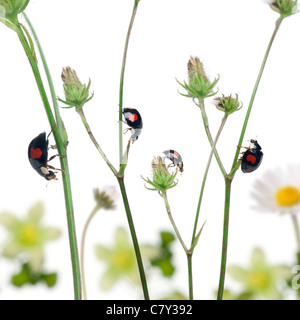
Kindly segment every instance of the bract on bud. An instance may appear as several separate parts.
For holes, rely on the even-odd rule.
[[[14,24],[18,23],[17,22],[17,15],[25,10],[29,2],[29,0],[0,0],[0,21],[3,21],[5,24],[5,20],[8,20]]]
[[[226,97],[224,95],[221,97],[220,97],[213,99],[217,101],[216,104],[217,109],[218,109],[224,112],[227,116],[231,114],[236,111],[240,110],[242,107],[243,106],[242,103],[240,103],[238,99],[238,94],[234,99],[231,95]]]
[[[214,96],[217,92],[213,90],[219,79],[219,77],[212,82],[210,81],[205,73],[202,63],[199,58],[195,57],[191,57],[188,63],[188,79],[189,77],[188,85],[185,81],[182,85],[179,81],[179,83],[187,92],[187,94],[181,94],[181,95],[195,99],[202,100],[208,97]]]
[[[273,10],[279,13],[283,19],[284,18],[287,17],[298,12],[298,7],[297,0],[267,0],[272,10]]]
[[[174,181],[177,174],[176,170],[175,173],[171,173],[168,169],[164,161],[165,160],[160,157],[154,157],[153,161],[152,162],[152,168],[153,174],[152,179],[144,179],[148,184],[152,186],[151,188],[145,187],[149,190],[157,191],[160,193],[165,193],[168,189],[172,188],[177,185],[178,181]]]
[[[63,86],[66,100],[61,100],[63,99],[58,98],[58,100],[66,104],[70,107],[82,108],[84,104],[88,102],[93,96],[93,92],[90,96],[89,88],[90,88],[91,81],[89,80],[88,84],[82,84],[79,79],[75,71],[69,67],[63,68],[61,77],[63,81]]]
[[[204,68],[202,63],[198,57],[191,57],[189,61],[188,62],[188,70],[189,82],[190,84],[192,80],[193,82],[193,77],[198,74],[202,76],[206,81],[209,81],[208,78],[205,73]]]

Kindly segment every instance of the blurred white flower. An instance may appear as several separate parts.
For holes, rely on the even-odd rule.
[[[255,182],[253,190],[251,194],[254,199],[256,200],[255,209],[261,212],[271,212],[290,213],[294,214],[300,211],[300,165],[291,165],[284,168],[276,168],[276,169],[267,171],[261,178]]]
[[[99,206],[100,207],[106,209],[114,209],[116,205],[116,203],[119,198],[119,192],[118,192],[116,187],[111,185],[106,185],[106,186],[101,189],[102,190],[96,189],[94,191],[94,197]]]

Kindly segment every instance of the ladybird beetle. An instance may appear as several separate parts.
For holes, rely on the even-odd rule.
[[[182,172],[183,172],[183,163],[182,158],[179,153],[174,150],[172,150],[170,149],[163,152],[163,153],[166,157],[167,158],[172,161],[173,166],[177,166],[179,171]]]
[[[241,168],[242,172],[247,173],[249,173],[255,171],[260,165],[262,161],[263,156],[263,152],[261,151],[261,147],[257,142],[257,140],[251,139],[250,142],[251,143],[249,148],[246,149],[249,149],[245,151],[241,159]]]
[[[142,119],[140,114],[136,109],[132,108],[124,108],[123,110],[123,114],[126,122],[129,127],[131,127],[126,130],[131,130],[131,141],[133,142],[137,140],[141,132],[142,127],[143,129],[143,124]]]
[[[48,170],[48,168],[55,169],[54,167],[48,165],[47,162],[53,159],[56,156],[52,156],[48,161],[48,136],[46,139],[46,134],[47,133],[43,132],[33,139],[29,145],[28,150],[28,155],[29,161],[33,168],[42,176],[47,180],[53,180],[53,179],[57,180],[56,176],[54,172],[50,170]]]

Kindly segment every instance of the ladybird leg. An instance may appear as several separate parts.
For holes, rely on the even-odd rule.
[[[47,164],[46,167],[53,170],[58,170],[62,172],[64,174],[65,174],[63,170],[58,168],[56,168]]]
[[[48,135],[47,137],[47,141],[49,137],[53,131],[53,130],[55,127],[56,126],[52,126],[51,129],[51,130]]]
[[[48,159],[47,163],[54,159],[56,157],[66,157],[66,155],[61,155],[57,154],[52,156]]]
[[[123,134],[125,134],[130,130],[132,130],[132,128],[127,128],[123,130]]]
[[[167,166],[168,168],[171,167],[175,167],[175,165],[176,164],[172,163]]]

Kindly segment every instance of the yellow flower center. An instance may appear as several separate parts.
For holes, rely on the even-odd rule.
[[[267,287],[268,283],[268,277],[266,273],[262,271],[255,271],[257,272],[253,272],[250,276],[249,283],[250,281],[250,286],[256,288],[262,289],[266,287]]]
[[[21,240],[24,244],[28,245],[32,245],[36,243],[38,239],[38,234],[37,229],[35,226],[31,225],[26,225],[22,228],[21,233]]]
[[[128,268],[131,264],[132,260],[130,254],[127,252],[118,252],[113,255],[113,264],[118,267],[121,268]]]
[[[278,205],[281,206],[286,207],[286,206],[290,207],[299,203],[300,201],[300,190],[297,188],[296,187],[287,185],[287,186],[284,187],[278,190],[276,194],[276,200]]]

